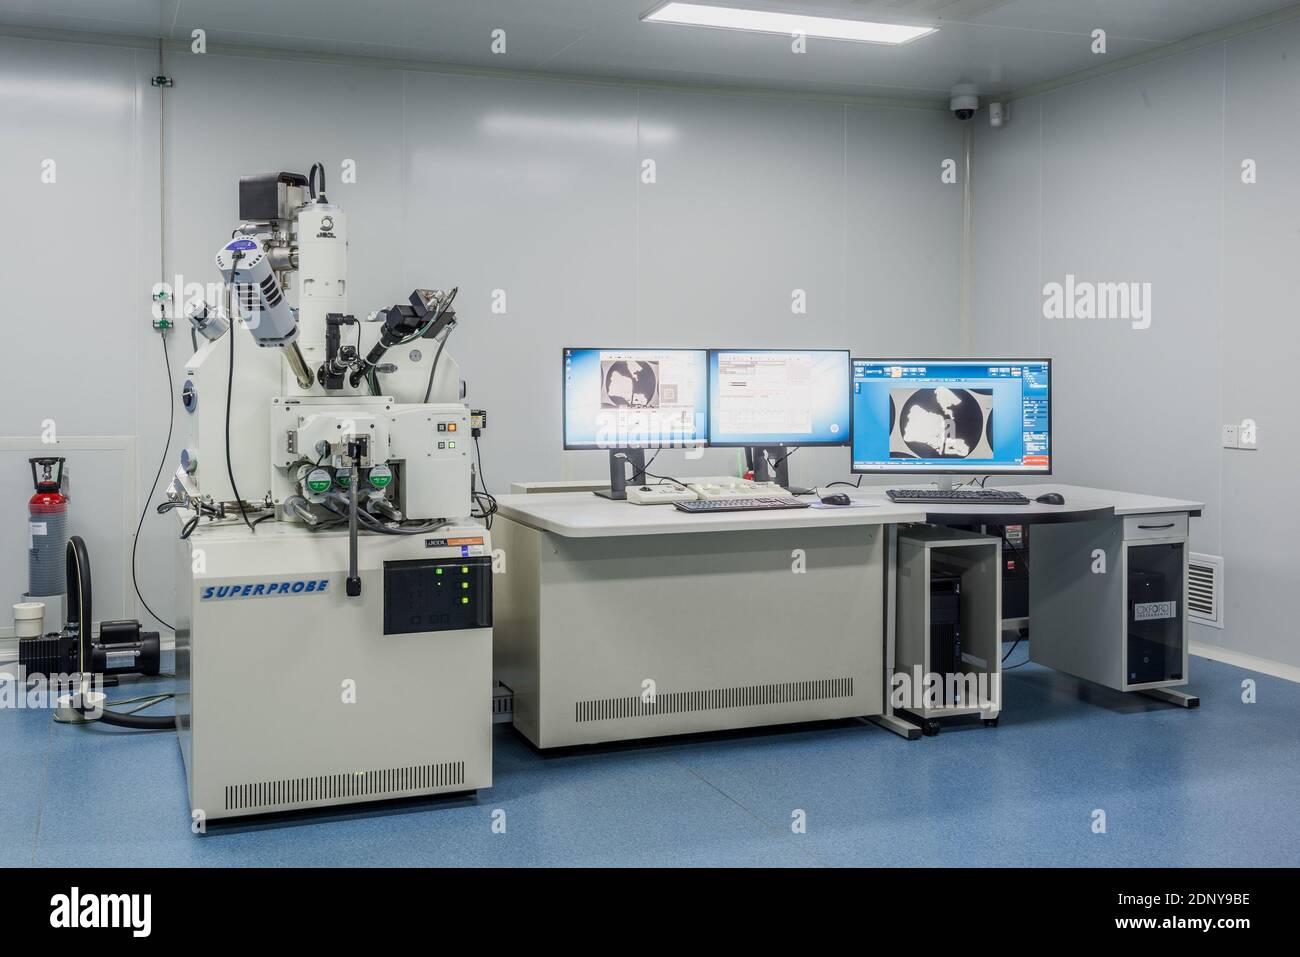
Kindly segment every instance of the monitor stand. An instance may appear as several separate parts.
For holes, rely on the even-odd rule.
[[[939,492],[950,492],[954,490],[955,486],[954,476],[950,475],[942,475],[935,478],[935,490]],[[907,485],[899,486],[892,486],[891,484],[890,488],[896,487],[901,488],[916,487]]]
[[[747,455],[755,482],[774,482],[794,495],[809,494],[814,490],[794,487],[790,484],[788,458],[796,447],[767,446],[747,446]],[[774,473],[771,465],[772,461],[776,463]]]
[[[747,450],[755,482],[775,482],[785,488],[789,488],[789,479],[788,456],[794,449],[776,446],[749,446]],[[771,463],[776,463],[774,473]]]
[[[594,490],[595,495],[614,500],[626,500],[627,476],[625,466],[630,463],[632,470],[632,481],[644,482],[646,465],[644,449],[639,448],[633,449],[609,449],[610,489]]]

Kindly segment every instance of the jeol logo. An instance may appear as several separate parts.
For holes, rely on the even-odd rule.
[[[151,930],[151,894],[82,894],[75,885],[68,894],[56,894],[51,899],[50,926],[56,928],[130,928],[134,937],[149,937]]]
[[[300,580],[257,582],[204,587],[200,597],[202,601],[274,596],[280,595],[317,594],[326,592],[329,582],[328,578],[317,580]]]
[[[1129,320],[1133,329],[1145,330],[1151,326],[1151,283],[1123,282],[1118,283],[1077,281],[1074,274],[1067,274],[1064,283],[1050,282],[1043,286],[1043,317],[1049,319],[1116,319]]]

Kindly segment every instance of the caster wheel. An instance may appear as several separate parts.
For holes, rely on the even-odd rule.
[[[983,724],[985,727],[996,728],[999,723],[999,718],[995,718],[983,719]]]
[[[926,720],[922,726],[922,731],[925,736],[937,736],[940,732],[940,723],[936,720]]]

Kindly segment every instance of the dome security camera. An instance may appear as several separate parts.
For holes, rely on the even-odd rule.
[[[972,84],[958,84],[952,88],[950,103],[950,108],[956,118],[961,121],[966,121],[972,118],[979,107],[979,100],[975,88]]]

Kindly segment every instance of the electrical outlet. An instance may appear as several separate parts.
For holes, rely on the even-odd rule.
[[[1235,425],[1224,425],[1222,431],[1222,447],[1226,449],[1235,449],[1239,448],[1239,427]]]
[[[1238,430],[1238,448],[1248,450],[1258,450],[1258,429],[1255,420],[1247,418],[1242,420]]]

